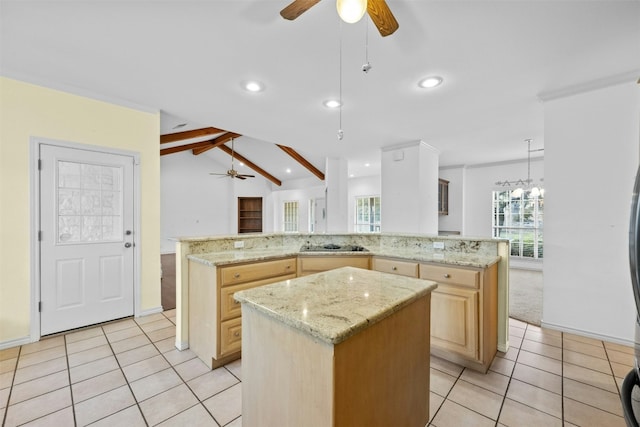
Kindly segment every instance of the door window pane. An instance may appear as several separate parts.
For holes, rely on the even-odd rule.
[[[123,237],[122,220],[122,168],[65,161],[57,161],[57,172],[58,234],[58,243],[98,242],[121,241]]]

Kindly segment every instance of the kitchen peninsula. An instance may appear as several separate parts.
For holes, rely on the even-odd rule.
[[[191,348],[199,357],[213,368],[241,356],[241,323],[240,306],[233,298],[234,292],[340,267],[350,266],[436,281],[440,285],[432,296],[431,330],[431,353],[485,373],[497,350],[508,350],[508,241],[499,239],[474,239],[456,236],[384,234],[261,234],[176,239],[176,278],[177,314],[176,347],[180,349]],[[363,248],[357,251],[335,251],[332,246],[347,246]],[[326,251],[305,251],[305,247],[315,247],[329,245]]]
[[[344,267],[326,272],[236,292],[235,299],[242,302],[242,339],[243,423],[249,426],[268,425],[297,426],[305,425],[338,426],[386,426],[390,425],[423,426],[429,421],[430,293],[437,286],[434,282],[351,267]]]

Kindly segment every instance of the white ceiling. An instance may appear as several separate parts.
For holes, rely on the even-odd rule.
[[[323,0],[294,21],[285,21],[278,13],[290,0],[135,0],[131,1],[83,0],[14,1],[0,0],[0,74],[101,99],[163,112],[161,133],[170,133],[178,122],[187,122],[185,129],[212,126],[246,135],[236,141],[239,152],[282,179],[287,156],[279,150],[252,151],[248,145],[260,146],[266,142],[292,146],[323,170],[325,156],[349,158],[349,172],[364,176],[379,167],[380,147],[421,139],[440,150],[440,166],[494,162],[526,157],[525,138],[533,138],[532,148],[543,148],[543,105],[540,98],[617,82],[636,80],[640,75],[640,0],[575,1],[387,0],[401,27],[396,33],[383,39],[367,19],[352,25],[339,23],[333,0]],[[342,42],[343,140],[338,140],[339,113],[324,107],[322,101],[339,95],[339,64],[340,38]],[[444,85],[431,90],[419,89],[416,82],[422,77],[435,74],[444,77]],[[266,91],[254,94],[242,90],[241,82],[255,78],[266,84]],[[368,74],[362,73],[368,25],[368,57],[373,68]],[[278,153],[272,161],[268,152]]]

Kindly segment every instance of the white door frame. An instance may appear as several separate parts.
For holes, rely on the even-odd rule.
[[[31,292],[30,305],[30,342],[40,341],[41,335],[39,304],[41,296],[40,291],[41,282],[40,277],[40,243],[39,239],[40,221],[40,186],[38,162],[39,158],[40,146],[44,144],[67,148],[77,149],[128,156],[132,158],[134,162],[133,172],[134,212],[134,223],[135,231],[133,235],[134,251],[134,316],[138,317],[141,312],[141,300],[140,235],[141,220],[140,215],[140,156],[137,152],[65,141],[39,137],[30,137],[29,171],[30,183],[30,288]]]

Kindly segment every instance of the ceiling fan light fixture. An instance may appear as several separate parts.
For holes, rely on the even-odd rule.
[[[443,80],[443,78],[439,76],[431,76],[423,79],[418,82],[418,86],[422,88],[433,88],[438,86],[442,84]]]
[[[331,99],[323,102],[323,105],[328,108],[333,109],[340,107],[342,104],[339,100]]]
[[[337,10],[340,17],[344,22],[351,23],[355,23],[359,21],[363,16],[367,9],[367,0],[337,0],[336,3]]]

